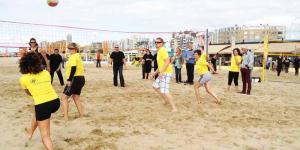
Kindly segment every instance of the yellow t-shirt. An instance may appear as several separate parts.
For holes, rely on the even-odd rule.
[[[21,87],[24,89],[27,89],[30,93],[31,94],[34,101],[34,105],[36,105],[44,103],[58,98],[58,96],[51,84],[51,78],[49,72],[45,70],[43,70],[43,71],[37,74],[26,74],[21,77],[20,80]]]
[[[231,57],[231,65],[229,69],[229,71],[235,72],[239,72],[240,70],[240,65],[235,64],[237,63],[241,63],[242,57],[238,55],[237,56]],[[238,62],[236,62],[237,59]]]
[[[203,53],[200,57],[196,63],[196,69],[198,74],[201,75],[209,72],[208,68],[207,64],[208,66],[208,63],[206,59],[206,53]]]
[[[169,57],[167,49],[163,47],[162,47],[158,50],[157,55],[157,62],[159,71],[162,75],[164,73],[169,74],[173,72],[172,66],[171,62],[168,66],[167,69],[163,72],[160,71],[162,70],[164,65],[164,61],[167,59],[169,59]]]
[[[84,69],[82,60],[79,54],[80,53],[75,53],[77,54],[72,54],[66,64],[66,73],[67,79],[70,75],[72,66],[76,66],[76,71],[74,76],[83,76],[84,74]]]

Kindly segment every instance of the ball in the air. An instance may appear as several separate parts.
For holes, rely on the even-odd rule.
[[[47,2],[50,7],[54,7],[58,5],[58,0],[47,0]]]

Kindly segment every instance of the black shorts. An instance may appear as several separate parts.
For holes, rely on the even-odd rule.
[[[70,96],[74,94],[76,95],[80,95],[81,93],[81,91],[83,87],[85,84],[85,80],[84,76],[75,76],[73,79],[71,86],[66,86],[64,89],[63,93],[68,96]]]
[[[60,105],[60,101],[58,97],[57,99],[46,102],[41,104],[35,105],[35,109],[36,119],[38,121],[42,121],[50,118],[51,117],[51,113],[57,112],[56,111],[59,109]]]

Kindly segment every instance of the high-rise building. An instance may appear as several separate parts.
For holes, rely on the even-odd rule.
[[[55,48],[56,49],[57,49],[62,52],[63,50],[64,52],[67,48],[67,45],[66,40],[60,40],[62,41],[50,42],[51,43],[47,42],[46,45],[46,49],[49,53],[53,53]]]
[[[98,51],[97,50],[104,48],[102,46],[102,42],[94,42],[91,44],[92,50]]]
[[[67,44],[72,42],[72,35],[71,34],[67,34]]]
[[[272,41],[280,41],[286,39],[286,27],[284,26],[270,26],[266,25],[254,26],[241,26],[235,25],[237,26],[231,27],[218,29],[214,31],[214,32],[210,34],[209,41],[211,44],[232,43],[232,41],[236,43],[251,42],[259,42],[263,41],[265,33],[269,32],[269,40]]]
[[[186,49],[188,45],[189,42],[193,42],[194,44],[194,48],[196,48],[200,47],[199,43],[200,43],[198,39],[200,38],[196,36],[200,33],[198,32],[189,31],[185,31],[183,32],[173,33],[172,38],[170,42],[170,47],[174,49],[177,47],[180,47],[182,49]]]

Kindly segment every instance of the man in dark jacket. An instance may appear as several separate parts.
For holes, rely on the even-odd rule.
[[[57,49],[55,49],[53,55],[52,53],[49,57],[50,63],[50,67],[51,83],[53,82],[54,73],[56,72],[59,78],[60,82],[60,83],[63,87],[64,83],[63,76],[62,77],[61,68],[61,64],[63,60],[62,61],[62,57],[59,53],[59,50]]]

